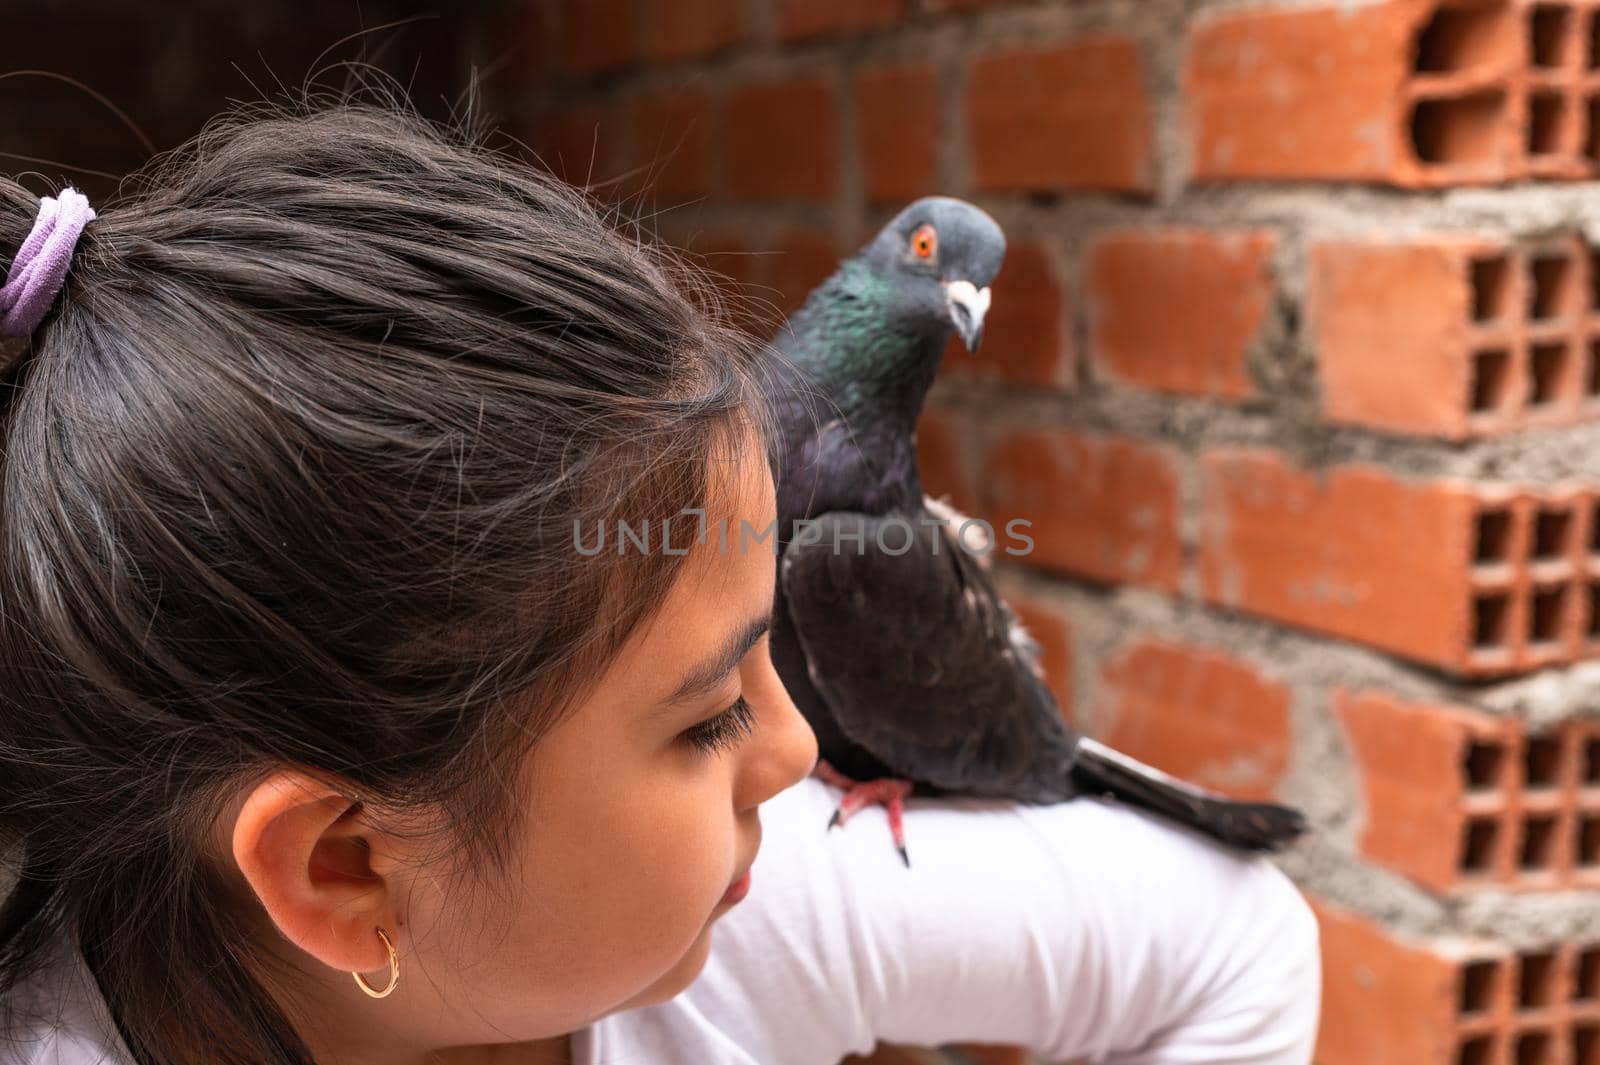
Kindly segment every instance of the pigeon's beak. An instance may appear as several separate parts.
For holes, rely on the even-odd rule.
[[[970,281],[958,280],[945,283],[950,315],[955,328],[969,352],[975,355],[978,351],[983,337],[985,315],[990,305],[991,289],[987,286],[979,290]]]

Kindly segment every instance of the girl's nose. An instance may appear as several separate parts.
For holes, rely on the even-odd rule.
[[[815,767],[819,753],[817,739],[810,725],[791,698],[767,655],[763,654],[751,657],[751,677],[746,681],[747,697],[760,717],[759,726],[748,749],[749,755],[740,785],[742,804],[757,805],[805,778]]]

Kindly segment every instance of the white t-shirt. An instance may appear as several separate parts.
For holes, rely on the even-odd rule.
[[[908,799],[904,824],[911,868],[906,868],[891,843],[883,808],[868,806],[841,828],[824,828],[841,792],[809,777],[762,805],[763,843],[752,870],[752,891],[715,924],[708,962],[695,983],[667,1003],[607,1016],[572,1037],[577,1065],[834,1065],[848,1053],[867,1053],[878,1040],[926,1046],[961,1041],[1026,1045],[1047,1061],[1073,1059],[1130,1065],[1225,1062],[1235,1065],[1305,1065],[1310,1061],[1319,1014],[1320,970],[1317,928],[1309,906],[1288,878],[1267,859],[1243,857],[1195,834],[1110,802],[1090,798],[1044,807],[970,798]],[[0,1045],[0,1065],[132,1065],[80,956],[63,950],[57,967],[18,994],[39,1018],[20,1056]]]

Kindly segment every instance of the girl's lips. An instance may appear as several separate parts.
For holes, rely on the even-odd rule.
[[[751,874],[748,869],[740,878],[731,885],[721,900],[723,904],[733,904],[741,900],[747,895],[751,885]]]

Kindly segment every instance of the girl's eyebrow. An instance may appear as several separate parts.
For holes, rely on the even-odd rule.
[[[734,669],[750,650],[771,628],[771,611],[765,615],[752,620],[731,635],[714,654],[687,674],[672,694],[651,711],[650,717],[662,716],[714,687]]]

